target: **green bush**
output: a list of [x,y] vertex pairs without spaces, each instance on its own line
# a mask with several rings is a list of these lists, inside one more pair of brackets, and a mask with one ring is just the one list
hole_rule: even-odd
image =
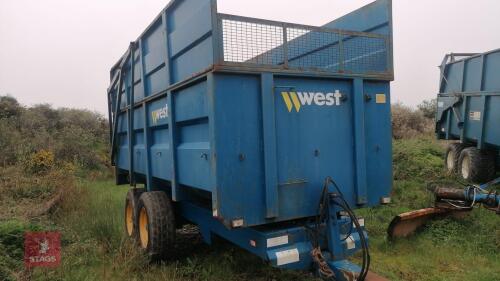
[[25,171],[30,173],[37,174],[45,173],[52,169],[55,165],[54,154],[50,151],[45,150],[41,150],[34,153],[27,158],[24,164]]
[[18,151],[19,141],[22,137],[20,133],[16,128],[12,121],[7,119],[0,119],[0,166],[14,165],[18,160]]
[[22,107],[14,97],[8,96],[0,96],[0,119],[10,118],[13,117],[17,116],[21,113],[23,108]]
[[101,114],[87,110],[69,109],[65,108],[55,109],[46,104],[42,104],[24,108],[12,97],[0,96],[0,166],[4,167],[21,164],[29,172],[36,173],[45,172],[55,166],[59,166],[65,163],[71,163],[79,169],[89,171],[93,170],[97,171],[107,170],[108,164],[108,127],[107,121]]
[[421,110],[415,110],[410,107],[404,105],[400,103],[392,104],[392,123],[393,135],[394,139],[409,139],[418,137],[424,135],[429,135],[432,133],[434,126],[434,120],[427,118]]
[[433,99],[429,100],[425,100],[416,107],[423,113],[423,114],[426,118],[430,119],[434,119],[437,113],[437,99]]

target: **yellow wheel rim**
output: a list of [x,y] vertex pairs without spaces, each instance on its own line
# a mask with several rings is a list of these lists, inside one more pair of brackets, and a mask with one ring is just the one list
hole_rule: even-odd
[[139,232],[141,247],[145,249],[147,248],[148,244],[149,237],[148,232],[148,216],[145,208],[144,207],[140,209],[139,220]]
[[132,236],[133,232],[133,209],[132,205],[130,201],[128,201],[127,204],[125,212],[125,218],[126,228],[128,236]]

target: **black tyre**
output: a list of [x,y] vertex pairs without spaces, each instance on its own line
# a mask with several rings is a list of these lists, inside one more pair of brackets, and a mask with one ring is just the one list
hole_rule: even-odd
[[126,195],[125,204],[124,214],[125,224],[125,230],[128,237],[132,238],[136,238],[138,233],[137,218],[138,211],[137,207],[139,200],[140,196],[145,190],[142,188],[138,189],[130,189]]
[[458,143],[453,143],[448,145],[445,155],[445,167],[448,174],[453,174],[458,172],[459,161],[460,155],[463,149],[467,148],[468,147],[464,144]]
[[495,164],[495,154],[490,151],[480,150],[474,147],[470,147],[463,150],[460,155],[459,164],[459,172],[463,179],[469,181],[477,183],[484,183],[489,181],[493,179],[495,175],[496,171]]
[[172,255],[175,241],[175,233],[176,228],[174,211],[171,201],[165,193],[160,191],[154,192],[146,192],[141,195],[138,206],[138,214],[137,219],[139,242],[140,247],[147,253],[152,262],[166,259]]

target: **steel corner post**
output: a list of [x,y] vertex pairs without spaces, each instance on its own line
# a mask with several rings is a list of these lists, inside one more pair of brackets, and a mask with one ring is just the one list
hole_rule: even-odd
[[129,181],[131,186],[135,186],[136,182],[135,183],[134,160],[134,130],[135,132],[134,123],[134,119],[135,89],[135,72],[134,68],[135,62],[135,50],[136,46],[135,42],[131,42],[130,45],[130,87],[126,87],[127,98],[128,132],[128,142],[129,172]]
[[278,217],[278,179],[276,147],[276,127],[275,112],[274,81],[272,73],[263,73],[261,76],[261,87],[263,134],[265,179],[266,214],[267,219],[268,218]]
[[365,128],[365,106],[364,83],[363,79],[358,78],[353,80],[353,111],[354,133],[355,159],[355,164],[356,184],[355,188],[356,194],[356,201],[359,206],[367,203],[367,183],[366,179],[367,175],[366,167]]

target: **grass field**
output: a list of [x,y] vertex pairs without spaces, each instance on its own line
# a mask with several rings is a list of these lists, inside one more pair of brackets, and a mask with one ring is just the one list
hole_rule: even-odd
[[[93,181],[81,180],[71,196],[67,196],[62,207],[49,217],[36,221],[8,221],[0,224],[0,249],[8,252],[9,256],[0,254],[0,267],[19,268],[21,263],[11,260],[22,256],[22,229],[48,229],[61,231],[63,239],[62,265],[56,269],[35,269],[32,280],[214,280],[315,280],[313,276],[306,272],[284,271],[273,269],[257,258],[224,241],[218,241],[212,246],[205,246],[196,232],[190,232],[179,235],[178,258],[159,265],[148,265],[145,259],[124,236],[123,225],[123,202],[128,188],[115,186],[112,181]],[[432,222],[414,237],[390,243],[386,238],[386,229],[393,216],[401,212],[429,206],[433,199],[425,190],[426,182],[443,178],[442,169],[443,148],[431,138],[394,141],[394,180],[393,203],[389,206],[358,210],[359,214],[365,218],[371,242],[372,270],[392,280],[457,280],[500,281],[500,218],[492,212],[479,208],[463,219],[448,219]],[[14,240],[2,241],[2,237],[10,237]],[[7,275],[3,278],[12,278],[16,274]]]

